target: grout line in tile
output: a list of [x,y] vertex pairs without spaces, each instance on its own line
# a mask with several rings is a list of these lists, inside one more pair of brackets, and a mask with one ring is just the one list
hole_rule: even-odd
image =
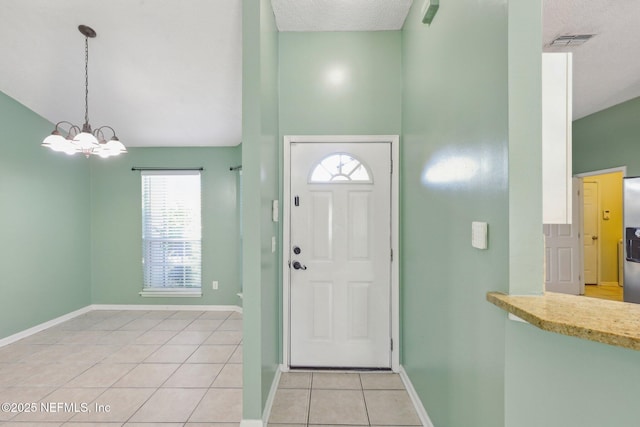
[[[149,346],[153,345],[158,346],[158,350],[167,344],[172,337],[163,343],[153,343],[139,344],[134,341],[123,343],[105,343],[101,341],[91,344],[98,346],[111,346],[113,351],[107,352],[89,363],[84,370],[73,372],[75,375],[68,379],[62,384],[51,387],[51,391],[39,400],[44,400],[49,396],[63,389],[78,388],[97,388],[95,387],[69,387],[69,383],[89,370],[103,363],[106,358],[128,345]],[[173,372],[159,387],[129,387],[127,388],[146,389],[152,389],[153,391],[145,401],[141,403],[125,421],[116,423],[120,425],[130,422],[133,417],[153,398],[173,374]],[[93,322],[82,329],[64,331],[67,333],[73,333],[85,331],[99,331],[90,328],[94,325],[109,319],[116,320],[121,311],[115,311],[107,316],[103,316]],[[208,387],[200,387],[208,391],[211,387],[222,371],[230,362],[229,360],[243,343],[241,339],[240,343],[234,345],[234,349],[224,363],[221,363],[222,367],[218,373],[214,376]],[[75,345],[85,348],[87,347],[81,343],[65,343],[61,342],[62,337],[55,342],[45,343],[41,343],[42,349],[58,345],[71,347]],[[160,364],[169,365],[178,365],[178,369],[186,364],[186,360],[196,351],[204,345],[204,341],[199,344],[195,344],[193,352],[182,363],[175,363],[165,362]],[[144,314],[133,318],[128,322],[119,327],[121,328],[105,330],[107,336],[117,331],[124,331],[120,329],[126,325],[139,319],[144,318]],[[91,401],[94,402],[101,398],[104,394],[110,391],[116,390],[119,388],[112,385],[108,387],[97,387],[104,390]],[[192,319],[179,330],[174,331],[174,336],[183,331],[195,321],[203,317],[207,312],[203,312],[200,316]],[[231,313],[223,319],[215,319],[222,322],[216,327],[211,329],[209,336],[219,329],[219,327],[233,314]],[[206,394],[206,391],[185,422],[180,424],[185,425],[191,417],[198,406]],[[125,332],[138,332],[137,337],[138,337],[152,330],[153,328],[145,330],[133,330]],[[144,360],[139,362],[120,362],[123,363],[130,363],[139,366],[143,364]],[[18,383],[3,389],[18,389],[19,383]],[[193,387],[173,387],[172,388],[189,390]],[[73,423],[72,418],[65,422]],[[16,363],[7,363],[8,367]],[[308,403],[310,408],[310,394]],[[12,420],[15,416],[6,421]]]
[[364,391],[364,387],[362,382],[362,378],[361,374],[358,373],[358,381],[359,379],[361,389],[360,389],[362,396],[365,408],[365,411],[367,418],[368,425],[371,426],[371,422],[369,414],[368,409],[366,398]]
[[[147,403],[154,395],[158,392],[159,388],[155,388],[154,392],[150,394],[148,398],[142,403],[141,403],[135,411],[128,417],[126,421],[122,423],[123,426],[131,421],[131,420]],[[112,387],[108,388],[111,389],[111,388]]]
[[[186,419],[184,424],[186,427],[186,425],[189,421],[198,407],[203,401],[208,392],[209,392],[210,388],[207,388],[198,402],[193,408],[189,415]],[[211,382],[210,386],[213,384],[213,380],[212,383]]]
[[309,389],[308,406],[308,410],[306,422],[306,424],[308,427],[311,421],[310,416],[311,412],[311,408],[313,389],[313,384],[315,372],[311,372],[311,378],[309,384]]

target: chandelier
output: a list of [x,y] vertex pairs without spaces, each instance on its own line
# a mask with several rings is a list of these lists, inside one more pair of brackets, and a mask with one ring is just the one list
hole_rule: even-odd
[[[74,124],[67,121],[61,121],[57,123],[51,135],[45,138],[41,145],[50,148],[54,151],[63,152],[70,155],[78,153],[84,154],[87,158],[91,155],[96,155],[103,158],[120,155],[127,152],[126,148],[119,140],[113,128],[109,126],[102,126],[94,130],[90,127],[88,113],[88,98],[89,94],[88,83],[88,60],[89,54],[88,39],[96,37],[96,32],[91,28],[81,24],[78,29],[85,37],[85,121],[81,128]],[[110,133],[111,136],[108,142],[105,136],[105,132]],[[61,135],[61,129],[65,132],[66,136]],[[64,131],[63,128],[69,126],[68,130]]]

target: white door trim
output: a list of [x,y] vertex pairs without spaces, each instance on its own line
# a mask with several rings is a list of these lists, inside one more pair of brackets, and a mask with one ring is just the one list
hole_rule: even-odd
[[399,357],[400,339],[399,320],[400,316],[399,309],[399,172],[399,135],[303,135],[301,136],[283,136],[283,193],[282,214],[283,244],[281,248],[282,259],[283,297],[282,314],[283,323],[282,338],[283,371],[289,370],[290,362],[289,352],[290,346],[290,281],[288,272],[289,268],[290,228],[289,230],[291,197],[290,190],[290,153],[291,143],[320,142],[346,143],[387,142],[391,144],[391,158],[393,171],[391,179],[391,247],[394,255],[391,264],[391,337],[393,341],[393,349],[391,353],[392,370],[398,373],[400,368]]
[[[617,167],[585,172],[574,175],[575,178],[581,178],[584,183],[584,178],[588,178],[592,176],[607,174],[618,172],[622,172],[623,178],[627,176],[627,166],[621,166]],[[580,210],[580,215],[581,221],[580,226],[580,230],[583,230],[584,207],[584,203],[582,202],[577,206]],[[582,267],[582,294],[584,294],[584,264]],[[597,281],[600,285],[601,281],[600,273],[601,275],[601,270],[598,265]],[[600,250],[600,245],[598,241],[598,261],[601,257]],[[579,255],[583,261],[584,257],[583,250],[581,250]],[[600,211],[600,197],[598,193],[598,208]],[[600,236],[600,225],[598,225],[598,232]]]
[[621,167],[617,167],[600,170],[592,171],[577,174],[573,177],[582,178],[598,175],[613,173],[618,172],[622,172],[624,177],[628,176],[627,175],[627,167],[625,166],[619,166]]

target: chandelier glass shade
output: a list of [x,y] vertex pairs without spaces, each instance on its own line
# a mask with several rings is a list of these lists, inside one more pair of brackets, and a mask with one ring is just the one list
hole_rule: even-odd
[[96,32],[92,29],[84,25],[80,25],[78,29],[85,37],[85,121],[81,128],[67,121],[61,121],[56,124],[52,133],[44,139],[41,145],[58,152],[63,152],[69,155],[73,155],[77,153],[83,154],[87,157],[94,155],[105,158],[122,154],[127,152],[126,148],[120,141],[116,134],[115,130],[109,126],[102,126],[94,130],[90,127],[88,113],[88,39],[96,36]]

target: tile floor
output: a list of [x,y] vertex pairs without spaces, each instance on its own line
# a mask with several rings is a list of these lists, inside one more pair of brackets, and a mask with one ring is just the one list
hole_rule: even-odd
[[14,407],[0,409],[0,426],[68,426],[81,427],[97,425],[116,426],[143,426],[160,425],[165,427],[214,425],[220,427],[240,424],[242,409],[242,315],[233,312],[197,311],[93,311],[12,344],[0,348],[0,403],[15,403]]
[[399,426],[413,426],[422,425],[402,381],[398,374],[386,373],[340,373],[318,372],[289,372],[282,374],[269,419],[268,427],[289,427],[315,425],[319,426],[326,425]]
[[[0,425],[27,427],[78,427],[101,426],[162,427],[239,426],[242,412],[242,315],[233,312],[197,311],[93,311],[12,344],[0,348],[0,404],[13,403],[13,407],[0,409]],[[269,426],[324,425],[413,426],[421,424],[399,375],[387,373],[357,373],[295,372],[282,374],[269,421]]]

